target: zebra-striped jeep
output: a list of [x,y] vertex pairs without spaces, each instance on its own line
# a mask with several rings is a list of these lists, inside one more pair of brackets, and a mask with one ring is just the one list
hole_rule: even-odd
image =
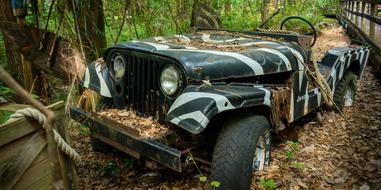
[[[322,90],[309,75],[306,68],[310,65],[311,47],[316,39],[316,32],[304,34],[257,31],[238,31],[198,29],[190,35],[178,35],[152,38],[147,40],[131,41],[111,47],[104,53],[104,64],[96,62],[89,64],[81,84],[85,87],[97,92],[103,97],[103,106],[136,111],[140,117],[152,117],[169,129],[163,136],[144,138],[134,135],[128,126],[121,126],[116,121],[99,118],[96,113],[86,112],[78,107],[71,108],[71,116],[78,121],[90,127],[94,148],[101,149],[100,144],[106,144],[123,151],[137,158],[142,156],[180,172],[187,166],[186,158],[190,151],[194,157],[199,151],[204,160],[211,160],[211,178],[221,183],[221,189],[250,189],[251,173],[256,170],[261,170],[270,163],[271,132],[278,132],[309,113],[326,104]],[[340,108],[352,105],[355,97],[356,81],[361,75],[367,62],[369,51],[368,47],[343,47],[329,50],[319,64],[319,69],[332,91],[335,104]]]

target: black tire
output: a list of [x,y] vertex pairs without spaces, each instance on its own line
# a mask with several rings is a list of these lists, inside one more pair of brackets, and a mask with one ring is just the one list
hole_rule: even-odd
[[337,86],[336,85],[335,91],[333,97],[334,102],[339,110],[341,110],[344,108],[345,102],[345,96],[348,90],[351,90],[351,98],[354,103],[356,94],[357,86],[357,77],[354,73],[350,71],[346,71],[344,74],[344,75]]
[[242,115],[226,122],[217,139],[213,154],[211,172],[211,179],[222,183],[219,189],[230,190],[236,189],[243,190],[250,189],[253,169],[253,162],[258,141],[260,139],[264,140],[263,147],[265,148],[264,152],[264,167],[270,164],[270,155],[271,139],[269,123],[266,117],[258,115],[252,116],[247,115],[243,116]]

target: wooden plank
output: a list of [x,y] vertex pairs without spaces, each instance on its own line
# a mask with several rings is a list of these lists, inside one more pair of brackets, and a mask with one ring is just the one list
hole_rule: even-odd
[[[76,168],[74,163],[70,157],[65,153],[61,151],[59,151],[59,160],[61,169],[61,173],[63,178],[64,184],[66,190],[76,190],[78,187]],[[69,145],[71,145],[70,137],[69,135],[67,125],[68,127],[68,119],[66,115],[61,117],[55,122],[55,126],[57,126],[57,130]]]
[[[5,124],[0,125],[0,147],[4,146],[6,144],[33,132],[41,127],[40,125],[39,125],[34,121],[30,119],[22,118],[20,118],[11,123]],[[50,109],[54,111],[57,117],[62,117],[60,116],[64,115],[64,110],[61,109],[65,103],[62,101],[56,103],[49,106],[47,107]]]
[[6,105],[1,105],[0,107],[0,111],[8,111],[15,112],[20,109],[25,109],[23,108],[31,107],[30,105],[20,104],[4,104]]
[[[361,4],[361,13],[364,14],[365,14],[365,8],[366,4],[367,3],[363,2]],[[361,27],[360,27],[362,31],[364,28],[364,18],[362,15],[361,20]]]
[[[370,39],[374,40],[375,38],[375,22],[372,22],[371,20],[370,24],[369,35]],[[370,15],[372,16],[376,16],[377,12],[376,8],[376,4],[372,3],[371,6]]]
[[351,2],[351,6],[350,10],[352,11],[351,14],[351,21],[353,21],[355,16],[355,14],[353,14],[354,10],[354,8],[355,2],[353,2],[355,1]]
[[372,52],[373,52],[377,54],[381,55],[381,44],[377,44],[369,38],[369,36],[363,31],[352,23],[351,23],[349,19],[346,18],[341,15],[338,15],[338,18],[345,21],[347,24],[348,22],[348,30],[353,31],[357,34],[355,36],[361,37],[361,41],[362,40],[366,42],[371,46],[372,46]]
[[30,190],[49,189],[53,189],[52,183],[53,177],[52,179],[52,174],[49,157],[47,150],[47,148],[45,147],[27,170],[22,176],[14,187],[13,189],[16,190],[23,190],[27,189]]
[[18,155],[9,160],[7,164],[0,166],[0,186],[5,190],[12,189],[13,187],[31,164],[47,144],[46,139],[42,130],[40,130],[34,134],[19,153]]
[[370,3],[381,4],[381,1],[379,0],[342,0],[342,2],[363,2]]
[[[356,12],[359,12],[360,10],[360,2],[355,2],[356,8]],[[355,19],[355,25],[358,26],[359,26],[358,17],[356,14]]]
[[0,166],[4,165],[6,163],[13,157],[17,155],[26,144],[31,137],[32,137],[34,133],[31,133],[27,135],[20,138],[16,141],[14,141],[5,145],[0,148]]

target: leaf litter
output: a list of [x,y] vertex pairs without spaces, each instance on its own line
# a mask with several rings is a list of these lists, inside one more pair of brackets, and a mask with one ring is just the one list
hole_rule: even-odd
[[152,117],[142,117],[140,116],[134,111],[126,109],[118,110],[120,109],[106,109],[106,110],[96,113],[102,117],[115,121],[121,124],[123,124],[124,127],[132,129],[138,132],[139,137],[147,139],[154,138],[159,138],[163,136],[164,134],[168,132],[168,128],[158,122]]
[[[359,83],[355,106],[345,109],[345,113],[361,135],[354,132],[341,116],[336,113],[322,110],[320,122],[315,120],[286,130],[292,130],[298,137],[296,145],[288,142],[273,142],[271,165],[263,171],[253,173],[253,180],[252,189],[262,189],[258,182],[262,179],[273,180],[277,183],[277,189],[289,189],[293,190],[304,189],[349,189],[358,190],[381,189],[381,159],[363,140],[367,141],[374,145],[377,151],[381,152],[381,94],[380,82],[376,79],[372,72],[372,68],[368,67]],[[133,159],[125,155],[119,156],[95,152],[91,148],[89,135],[82,134],[83,126],[78,126],[70,128],[70,133],[73,140],[73,145],[82,157],[83,161],[78,169],[79,189],[132,189],[136,190],[147,189],[173,190],[188,189],[205,189],[206,185],[200,184],[198,172],[193,171],[186,171],[182,174],[167,170],[153,171],[137,160],[131,167],[124,164],[126,159]],[[336,25],[323,30],[314,48],[315,56],[322,57],[326,51],[334,47],[349,45],[349,39],[342,28]],[[115,162],[119,169],[112,177],[103,177],[99,171],[99,165],[107,165]],[[295,156],[291,157],[286,156],[289,150],[295,150]],[[285,136],[282,141],[289,137]]]

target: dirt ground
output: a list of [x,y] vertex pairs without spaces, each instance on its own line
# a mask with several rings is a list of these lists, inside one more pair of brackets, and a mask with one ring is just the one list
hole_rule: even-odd
[[[271,165],[263,171],[254,173],[252,189],[264,189],[259,181],[273,181],[279,189],[289,189],[293,190],[302,189],[351,189],[356,190],[381,189],[381,129],[381,94],[380,81],[376,80],[372,73],[372,69],[369,65],[358,85],[358,91],[355,105],[350,108],[346,108],[345,112],[353,126],[350,125],[338,114],[324,110],[320,111],[321,115],[320,120],[313,119],[307,123],[298,125],[289,130],[293,137],[285,136],[276,140],[273,144]],[[135,160],[125,155],[118,156],[93,152],[91,148],[88,129],[84,126],[74,125],[71,129],[71,134],[75,148],[82,157],[83,161],[78,168],[78,176],[80,189],[161,189],[169,190],[190,189],[201,189],[206,186],[199,181],[200,174],[195,169],[181,174],[167,170],[151,170],[145,167],[143,162]],[[342,29],[336,26],[331,26],[322,31],[315,48],[318,52],[316,56],[320,57],[330,48],[347,45],[349,41]],[[207,176],[208,168],[201,169]]]

